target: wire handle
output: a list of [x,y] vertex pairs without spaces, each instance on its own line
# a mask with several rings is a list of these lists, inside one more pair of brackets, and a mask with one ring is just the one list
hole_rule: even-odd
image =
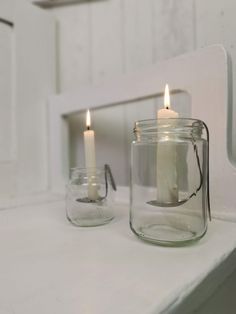
[[107,176],[109,176],[111,185],[114,191],[116,191],[117,190],[116,185],[113,174],[112,173],[110,166],[107,164],[104,165],[105,172],[105,176],[106,182],[107,184],[107,178],[108,180]]
[[[147,202],[147,204],[154,206],[169,207],[180,206],[188,201],[189,201],[194,195],[195,197],[202,187],[203,181],[203,175],[200,162],[197,145],[196,145],[193,137],[191,143],[192,141],[193,148],[195,153],[200,177],[200,181],[199,185],[195,191],[187,197],[183,199],[173,203],[173,202],[164,203],[162,202],[158,202],[158,200],[152,200]],[[209,219],[211,222],[211,212],[210,199],[210,195],[209,180],[210,182],[209,176],[210,178],[209,171],[209,131],[207,125],[202,121],[203,124],[206,131],[207,143],[208,143],[207,148],[207,174],[206,172],[207,180],[207,207]]]

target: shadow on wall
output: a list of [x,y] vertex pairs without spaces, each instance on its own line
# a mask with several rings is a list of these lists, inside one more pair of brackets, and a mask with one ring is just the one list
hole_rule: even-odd
[[80,3],[94,2],[109,1],[107,0],[34,0],[33,3],[43,8],[47,8],[58,7],[72,5]]

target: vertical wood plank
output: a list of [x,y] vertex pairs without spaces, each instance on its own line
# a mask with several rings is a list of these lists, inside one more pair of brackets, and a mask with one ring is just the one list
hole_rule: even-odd
[[[13,33],[14,31],[12,26],[1,22],[0,25],[0,96],[1,100],[0,105],[0,207],[4,206],[10,196],[11,199],[15,195],[16,183],[16,152],[15,123],[14,82],[14,76],[13,74],[15,69],[14,62],[14,50]],[[11,0],[9,1],[1,1],[0,6],[0,17],[8,22],[13,22],[14,11],[13,8],[14,2]]]
[[[233,95],[233,99],[236,94],[236,86],[231,79],[236,78],[236,45],[234,36],[235,22],[235,0],[229,0],[224,1],[220,0],[214,0],[205,1],[201,0],[196,2],[196,32],[197,46],[198,48],[213,44],[217,44],[219,43],[223,44],[226,49],[230,54],[232,62],[232,75],[229,82]],[[233,101],[233,106],[229,108],[228,125],[228,152],[231,159],[236,166],[236,114],[235,101]]]
[[14,128],[12,119],[13,113],[13,101],[12,97],[13,93],[13,77],[12,79],[13,67],[12,69],[13,64],[12,62],[13,54],[12,35],[13,31],[12,27],[10,27],[0,22],[0,95],[1,99],[0,112],[0,162],[8,161],[12,159],[13,134]]
[[225,31],[224,26],[226,27],[231,23],[229,21],[225,23],[224,16],[227,11],[227,16],[229,13],[229,8],[224,4],[226,3],[235,2],[231,0],[225,1],[220,0],[210,1],[200,1],[202,0],[196,2],[196,43],[198,48],[203,47],[212,43],[219,43],[225,39],[224,36]]
[[153,0],[153,26],[154,24],[153,33],[153,38],[154,60],[159,61],[165,59],[193,50],[195,45],[195,28],[194,24],[195,20],[194,9],[194,0],[163,0],[157,1]]
[[4,1],[0,1],[0,6],[1,18],[5,19],[12,22],[14,17],[14,5],[15,0],[10,0],[6,1],[2,0]]
[[55,65],[54,42],[55,38],[54,27],[54,21],[49,14],[26,2],[16,2],[15,15],[15,36],[16,58],[15,62],[16,66],[16,91],[15,95],[16,103],[16,117],[17,149],[17,174],[15,174],[17,179],[17,186],[19,195],[25,194],[29,194],[40,191],[45,191],[48,187],[48,151],[47,100],[48,96],[55,93]]
[[92,79],[93,83],[97,83],[101,81],[105,78],[113,77],[118,74],[122,73],[123,69],[123,65],[122,38],[122,30],[121,26],[122,22],[121,5],[121,0],[108,0],[110,1],[90,2],[91,18],[92,44]]
[[[153,63],[153,51],[152,47],[153,43],[152,18],[152,2],[149,0],[145,1],[139,0],[132,0],[128,1],[124,1],[123,7],[124,25],[124,56],[125,72],[132,72],[149,65]],[[133,132],[134,122],[138,120],[156,118],[155,99],[148,99],[125,105],[124,108],[125,130],[125,164],[124,162],[126,183],[128,184],[129,180],[128,173],[129,175],[130,153],[131,143],[134,137]]]
[[149,0],[144,1],[140,0],[132,0],[123,2],[124,32],[124,58],[125,68],[126,72],[133,71],[151,64],[153,59],[152,42],[152,10],[151,1]]
[[90,20],[89,7],[88,3],[82,3],[79,5],[73,5],[54,8],[53,13],[57,16],[58,38],[57,36],[58,44],[58,62],[59,88],[61,92],[77,89],[79,85],[88,84],[91,79],[91,39]]

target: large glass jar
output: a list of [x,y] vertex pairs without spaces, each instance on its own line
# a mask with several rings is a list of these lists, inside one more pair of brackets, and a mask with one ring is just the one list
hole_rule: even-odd
[[192,119],[163,119],[136,121],[134,130],[135,138],[132,144],[131,155],[131,186],[130,209],[130,225],[133,232],[142,239],[162,245],[182,245],[201,238],[205,233],[207,229],[207,211],[210,210],[209,202],[208,145],[208,131],[206,126],[203,121]]

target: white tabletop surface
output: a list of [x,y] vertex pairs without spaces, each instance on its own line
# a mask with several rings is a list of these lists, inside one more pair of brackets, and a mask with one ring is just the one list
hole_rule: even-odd
[[228,222],[214,221],[209,225],[209,229],[205,237],[196,244],[181,248],[168,248],[155,246],[141,241],[133,235],[129,228],[128,221],[128,210],[126,206],[120,206],[117,210],[116,217],[110,224],[92,228],[80,228],[70,225],[65,218],[65,205],[63,201],[54,202],[50,203],[31,205],[0,211],[0,314],[95,314],[162,313],[169,313],[175,305],[184,300],[187,296],[210,272],[228,259],[233,259],[236,243],[236,224]]

